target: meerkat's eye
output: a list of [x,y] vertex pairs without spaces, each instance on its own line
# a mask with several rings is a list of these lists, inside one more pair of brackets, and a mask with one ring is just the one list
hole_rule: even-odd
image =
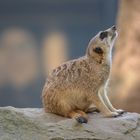
[[102,32],[100,34],[100,39],[102,40],[108,36],[108,32],[106,31]]
[[102,54],[103,52],[103,50],[99,47],[97,47],[93,49],[93,51],[99,54]]

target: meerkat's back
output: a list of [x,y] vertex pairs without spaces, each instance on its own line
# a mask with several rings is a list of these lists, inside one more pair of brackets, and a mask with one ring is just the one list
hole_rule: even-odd
[[[69,112],[78,108],[83,110],[87,109],[90,104],[90,100],[87,104],[87,102],[84,102],[84,100],[88,100],[88,97],[86,93],[88,91],[86,90],[92,88],[89,86],[92,86],[90,80],[87,79],[91,79],[91,75],[88,73],[91,71],[91,67],[88,63],[86,59],[88,58],[84,57],[81,57],[81,58],[70,61],[63,64],[55,69],[50,76],[47,81],[44,87],[43,94],[43,100],[46,111],[54,112],[54,113],[69,117],[68,116],[69,114]],[[63,110],[61,110],[62,107],[60,106],[63,106]]]

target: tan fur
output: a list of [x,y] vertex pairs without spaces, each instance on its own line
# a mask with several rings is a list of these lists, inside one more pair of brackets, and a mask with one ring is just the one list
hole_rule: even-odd
[[[115,32],[112,28],[108,28],[110,29],[106,30],[109,34],[107,38],[101,40],[99,36],[100,32],[91,40],[88,46],[87,50],[86,55],[80,58],[73,60],[67,62],[56,68],[48,78],[44,87],[42,95],[43,105],[45,109],[46,112],[50,112],[61,115],[67,117],[75,117],[79,114],[80,116],[84,116],[84,112],[87,112],[91,105],[93,104],[106,116],[117,116],[121,110],[117,110],[113,107],[108,98],[106,94],[106,89],[110,73],[111,65],[111,57],[112,47],[114,43],[114,41],[116,37],[116,31]],[[103,50],[103,54],[99,54],[93,51],[98,46]],[[114,34],[115,36],[111,41],[110,39]]]

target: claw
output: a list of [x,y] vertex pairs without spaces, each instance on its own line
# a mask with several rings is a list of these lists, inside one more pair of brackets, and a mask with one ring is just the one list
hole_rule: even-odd
[[116,117],[120,116],[120,114],[116,112],[112,112],[109,114],[105,115],[105,117],[112,117],[116,118]]
[[116,112],[120,114],[123,114],[127,111],[121,110],[123,109],[118,109]]
[[81,123],[87,123],[88,122],[87,119],[82,116],[78,117],[76,119],[78,122],[79,123],[83,124]]

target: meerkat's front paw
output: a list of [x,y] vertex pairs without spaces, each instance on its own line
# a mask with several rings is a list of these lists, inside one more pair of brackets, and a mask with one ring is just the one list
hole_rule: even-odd
[[112,112],[110,113],[105,115],[105,117],[115,117],[120,116],[120,114],[116,112]]
[[122,114],[126,112],[127,111],[125,111],[121,109],[117,109],[116,112],[120,114]]

